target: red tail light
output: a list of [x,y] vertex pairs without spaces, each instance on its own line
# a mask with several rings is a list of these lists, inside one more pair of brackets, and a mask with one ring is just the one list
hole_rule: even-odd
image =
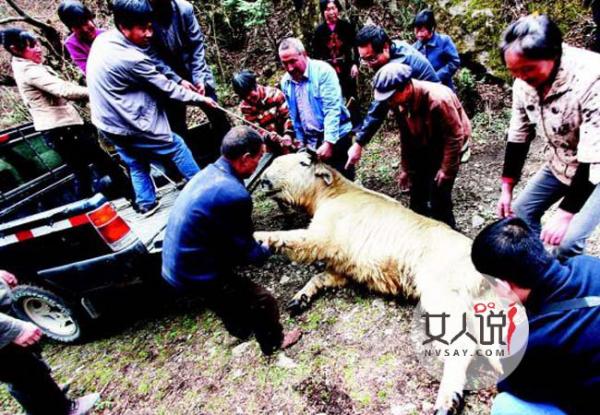
[[99,227],[105,225],[109,222],[115,217],[117,216],[117,213],[109,202],[99,208],[89,213],[88,216],[95,227]]
[[88,218],[105,242],[115,251],[119,250],[135,241],[136,237],[131,230],[127,223],[119,216],[110,203],[107,203],[99,208],[87,214]]

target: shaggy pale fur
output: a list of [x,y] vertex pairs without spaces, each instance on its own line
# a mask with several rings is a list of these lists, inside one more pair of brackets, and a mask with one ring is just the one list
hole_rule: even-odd
[[[345,179],[335,170],[321,163],[314,163],[306,152],[278,157],[263,175],[269,194],[280,202],[305,208],[313,217],[308,229],[255,233],[256,240],[267,241],[274,250],[302,264],[323,261],[326,265],[326,272],[313,277],[291,300],[298,307],[306,307],[313,296],[326,287],[341,287],[351,280],[367,285],[373,291],[419,299],[424,309],[431,313],[463,313],[472,305],[470,299],[484,297],[489,285],[475,269],[470,259],[471,240],[439,222],[416,214],[388,196],[365,189]],[[446,359],[436,406],[442,412],[451,410],[454,393],[462,395],[470,357]],[[453,345],[473,352],[476,346],[464,336]],[[462,327],[448,327],[447,332],[458,333]],[[478,332],[474,324],[469,324],[471,333]]]

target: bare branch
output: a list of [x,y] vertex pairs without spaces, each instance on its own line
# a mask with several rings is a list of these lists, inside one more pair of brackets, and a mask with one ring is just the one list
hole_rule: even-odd
[[14,1],[15,0],[6,0],[7,2],[20,16],[24,17],[28,18],[27,17],[31,18],[28,14],[23,11],[20,6],[17,5]]
[[23,21],[27,20],[23,17],[12,17],[10,18],[1,19],[0,21],[0,25],[12,23],[17,22]]
[[15,11],[18,14],[22,17],[22,21],[24,21],[46,32],[51,33],[57,31],[53,27],[32,17],[24,11],[21,7],[16,4],[14,0],[5,0]]

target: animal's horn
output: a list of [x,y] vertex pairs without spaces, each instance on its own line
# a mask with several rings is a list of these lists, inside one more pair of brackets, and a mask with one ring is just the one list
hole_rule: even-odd
[[308,147],[304,147],[304,148],[300,150],[300,152],[304,152],[308,154],[310,158],[311,163],[315,163],[318,159],[318,155],[317,155],[316,151]]

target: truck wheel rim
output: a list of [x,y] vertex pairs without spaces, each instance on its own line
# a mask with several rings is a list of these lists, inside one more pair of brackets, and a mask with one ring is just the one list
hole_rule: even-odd
[[38,326],[54,334],[62,336],[70,336],[76,333],[78,328],[72,317],[68,314],[66,310],[55,303],[39,298],[28,298],[23,301],[23,308],[28,317]]

